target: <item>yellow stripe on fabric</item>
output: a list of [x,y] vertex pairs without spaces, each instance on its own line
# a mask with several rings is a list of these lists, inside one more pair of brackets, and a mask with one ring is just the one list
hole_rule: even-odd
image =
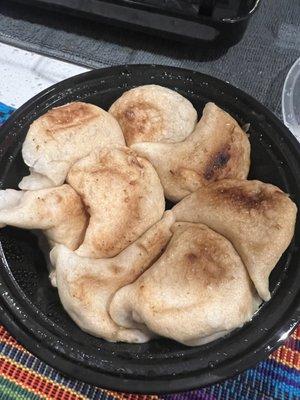
[[0,343],[3,344],[9,345],[9,346],[18,350],[26,354],[32,355],[32,353],[31,353],[27,350],[21,345],[12,340],[5,338],[1,338]]
[[300,326],[299,324],[298,328],[296,328],[294,332],[293,332],[291,336],[293,339],[300,340]]
[[[8,375],[6,375],[3,371],[2,373],[4,378],[19,387],[23,390],[27,391],[31,393],[36,396],[38,396],[41,398],[42,395],[34,390],[33,388],[27,387],[24,385],[18,380],[13,378]],[[44,399],[47,400],[49,400],[49,398],[47,399],[47,398],[43,396]],[[3,356],[0,356],[0,360],[2,357]]]
[[124,393],[109,391],[110,390],[98,389],[104,391],[109,396],[111,396],[118,400],[158,400],[159,398],[159,396],[155,395],[148,395],[128,394]]
[[37,400],[41,399],[41,397],[30,391],[26,389],[26,390],[22,388],[14,382],[1,376],[0,377],[0,399],[11,400]]

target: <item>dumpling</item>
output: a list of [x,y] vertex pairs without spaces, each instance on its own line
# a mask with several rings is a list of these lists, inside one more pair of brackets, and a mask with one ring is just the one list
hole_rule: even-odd
[[239,256],[229,241],[204,225],[188,223],[176,223],[172,228],[173,236],[162,256],[145,272],[133,283],[117,291],[112,300],[110,307],[110,314],[113,320],[119,325],[129,329],[133,329],[144,324],[152,331],[160,335],[173,339],[186,345],[194,346],[212,341],[241,326],[252,317],[259,304],[258,298],[244,266]]
[[106,146],[121,146],[125,144],[124,138],[120,127],[118,123],[111,114],[94,105],[80,102],[73,102],[60,107],[54,108],[34,121],[30,127],[23,144],[22,153],[24,161],[29,167],[31,174],[23,178],[19,185],[22,190],[33,190],[50,187],[58,186],[64,183],[66,176],[72,164],[81,158],[86,156],[92,150]]
[[79,256],[98,258],[113,257],[125,248],[161,218],[165,209],[165,203],[162,186],[155,170],[147,160],[136,156],[134,152],[125,146],[120,148],[106,148],[93,152],[73,165],[67,177],[67,181],[81,196],[91,216],[84,240],[77,252]]
[[147,158],[155,168],[160,178],[164,189],[165,195],[170,201],[177,202],[189,194],[214,181],[226,178],[246,179],[249,171],[250,163],[250,144],[246,134],[232,117],[218,107],[213,103],[208,103],[203,110],[203,115],[196,127],[193,133],[180,143],[138,143],[131,146],[139,155]]
[[112,104],[109,111],[118,121],[123,131],[127,145],[140,142],[178,142],[183,140],[193,131],[197,121],[197,113],[192,104],[185,98],[178,93],[170,89],[157,85],[147,85],[137,87],[126,92]]
[[36,191],[20,191],[9,189],[0,191],[0,226],[3,227],[9,225],[25,229],[42,229],[46,235],[51,245],[58,244],[63,244],[72,250],[77,249],[84,237],[88,219],[83,203],[78,195],[69,185],[66,184],[59,187],[38,190]]
[[271,272],[290,243],[293,237],[296,218],[297,208],[287,195],[275,186],[257,181],[222,180],[197,191],[184,199],[173,208],[177,221],[185,221],[203,223],[224,236],[231,242],[243,261],[256,288],[261,298],[265,300],[270,300],[269,284],[268,279]]
[[172,235],[170,228],[174,222],[173,212],[167,211],[163,218],[117,256],[109,259],[98,259],[84,258],[62,246],[56,246],[51,252],[50,257],[55,270],[52,281],[57,287],[62,304],[70,316],[81,329],[95,336],[111,341],[122,341],[136,343],[148,341],[152,337],[152,333],[146,328],[142,326],[131,329],[120,327],[113,322],[108,312],[109,304],[114,293],[121,287],[132,282],[145,271],[160,254]]

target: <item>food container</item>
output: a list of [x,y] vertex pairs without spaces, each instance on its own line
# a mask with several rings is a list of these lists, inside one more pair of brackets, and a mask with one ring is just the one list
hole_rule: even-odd
[[290,70],[286,78],[283,89],[282,98],[282,108],[283,120],[285,124],[300,142],[300,57],[293,65]]

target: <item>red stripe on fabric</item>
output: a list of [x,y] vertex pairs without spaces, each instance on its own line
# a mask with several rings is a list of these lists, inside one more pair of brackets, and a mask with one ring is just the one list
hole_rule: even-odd
[[300,324],[297,329],[296,327],[296,329],[291,336],[293,338],[297,340],[300,340]]
[[278,362],[295,369],[300,370],[300,356],[298,351],[294,350],[294,351],[291,349],[285,346],[281,346],[277,351],[273,353],[270,357]]
[[52,400],[83,400],[84,397],[66,388],[59,384],[53,382],[44,377],[38,375],[29,369],[20,365],[5,357],[0,355],[0,374],[8,379],[13,381],[25,389],[33,391],[36,394]]

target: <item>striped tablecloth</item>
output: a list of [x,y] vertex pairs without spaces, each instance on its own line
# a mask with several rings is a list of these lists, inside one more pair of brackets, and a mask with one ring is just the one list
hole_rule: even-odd
[[[111,399],[146,400],[150,399],[183,400],[191,400],[195,399],[210,400],[300,400],[300,326],[296,330],[277,351],[270,355],[268,359],[257,364],[255,368],[250,369],[239,375],[220,384],[188,392],[161,396],[142,396],[131,394],[125,394],[104,390],[64,376],[34,356],[25,349],[0,324],[0,400],[26,400],[51,399],[56,400]],[[0,102],[0,124],[4,122],[14,110]]]

